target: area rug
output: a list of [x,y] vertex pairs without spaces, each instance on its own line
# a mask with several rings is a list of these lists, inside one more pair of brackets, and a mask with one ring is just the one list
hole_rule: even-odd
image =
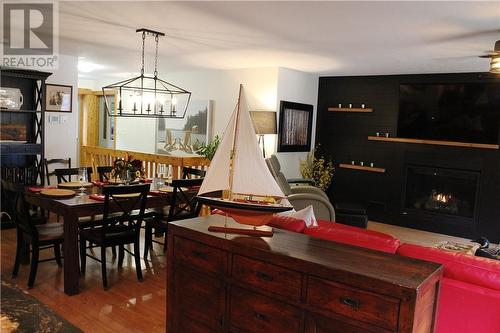
[[19,333],[23,332],[44,333],[54,332],[61,333],[77,333],[82,331],[64,319],[53,312],[52,310],[32,296],[24,292],[20,289],[4,281],[1,281],[1,298],[0,311],[1,315],[0,322],[0,332],[4,333],[11,332]]

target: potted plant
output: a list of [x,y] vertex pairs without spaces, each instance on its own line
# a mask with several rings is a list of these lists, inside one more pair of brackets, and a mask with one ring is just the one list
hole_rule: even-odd
[[208,159],[208,160],[212,160],[218,147],[220,143],[220,138],[217,134],[212,141],[206,144],[202,144],[198,150],[196,152],[200,155]]
[[114,161],[113,166],[113,170],[111,171],[111,175],[115,180],[119,177],[121,180],[128,181],[132,181],[138,178],[144,177],[145,173],[142,167],[142,161],[137,159],[133,159],[132,155],[127,154],[127,159],[118,158]]
[[332,161],[330,158],[326,158],[321,154],[319,152],[320,145],[318,144],[313,151],[309,152],[305,160],[300,160],[300,171],[303,178],[307,179],[311,179],[313,181],[312,185],[326,191],[330,185],[333,179],[333,174],[335,169]]

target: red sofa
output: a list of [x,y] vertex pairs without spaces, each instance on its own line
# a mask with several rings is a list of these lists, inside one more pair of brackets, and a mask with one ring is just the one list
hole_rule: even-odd
[[491,260],[479,257],[411,244],[403,244],[397,249],[397,254],[409,257],[430,261],[442,264],[444,269],[439,298],[436,332],[442,333],[491,332],[500,332],[500,261]]
[[318,227],[306,228],[303,221],[288,217],[279,216],[274,218],[269,225],[278,228],[301,233],[314,237],[334,241],[340,243],[358,246],[380,251],[395,254],[400,244],[399,240],[389,235],[383,233],[331,222],[329,221],[318,221]]
[[410,244],[400,244],[399,240],[389,235],[382,233],[325,221],[318,221],[318,227],[306,228],[304,222],[293,218],[280,216],[274,219],[269,225],[273,227],[306,234],[315,237],[400,255],[439,263],[444,266],[444,273],[440,290],[436,328],[435,333],[500,333],[500,262],[488,259],[427,247]]

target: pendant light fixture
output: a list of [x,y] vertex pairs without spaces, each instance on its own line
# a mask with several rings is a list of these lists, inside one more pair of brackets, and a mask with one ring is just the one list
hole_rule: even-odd
[[[191,96],[190,92],[159,78],[158,75],[158,42],[160,36],[165,36],[164,33],[142,28],[135,31],[142,34],[141,72],[139,76],[108,85],[102,88],[107,113],[111,116],[152,118],[184,118]],[[155,41],[155,55],[153,76],[145,74],[145,44],[147,36],[153,36]]]

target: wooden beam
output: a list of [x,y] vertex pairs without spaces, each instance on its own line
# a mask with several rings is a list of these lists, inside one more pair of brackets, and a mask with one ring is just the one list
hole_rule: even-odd
[[372,167],[368,166],[364,166],[348,164],[341,163],[339,166],[341,168],[351,169],[367,171],[371,172],[384,173],[385,173],[386,169],[384,168]]
[[327,109],[330,112],[341,112],[360,113],[369,113],[373,112],[373,109],[371,108],[339,108],[331,107]]
[[369,141],[393,142],[404,143],[419,144],[438,145],[458,147],[476,148],[485,149],[499,149],[500,147],[498,144],[489,144],[471,143],[465,142],[443,141],[436,140],[416,139],[403,138],[389,137],[390,138],[384,137],[368,136]]

